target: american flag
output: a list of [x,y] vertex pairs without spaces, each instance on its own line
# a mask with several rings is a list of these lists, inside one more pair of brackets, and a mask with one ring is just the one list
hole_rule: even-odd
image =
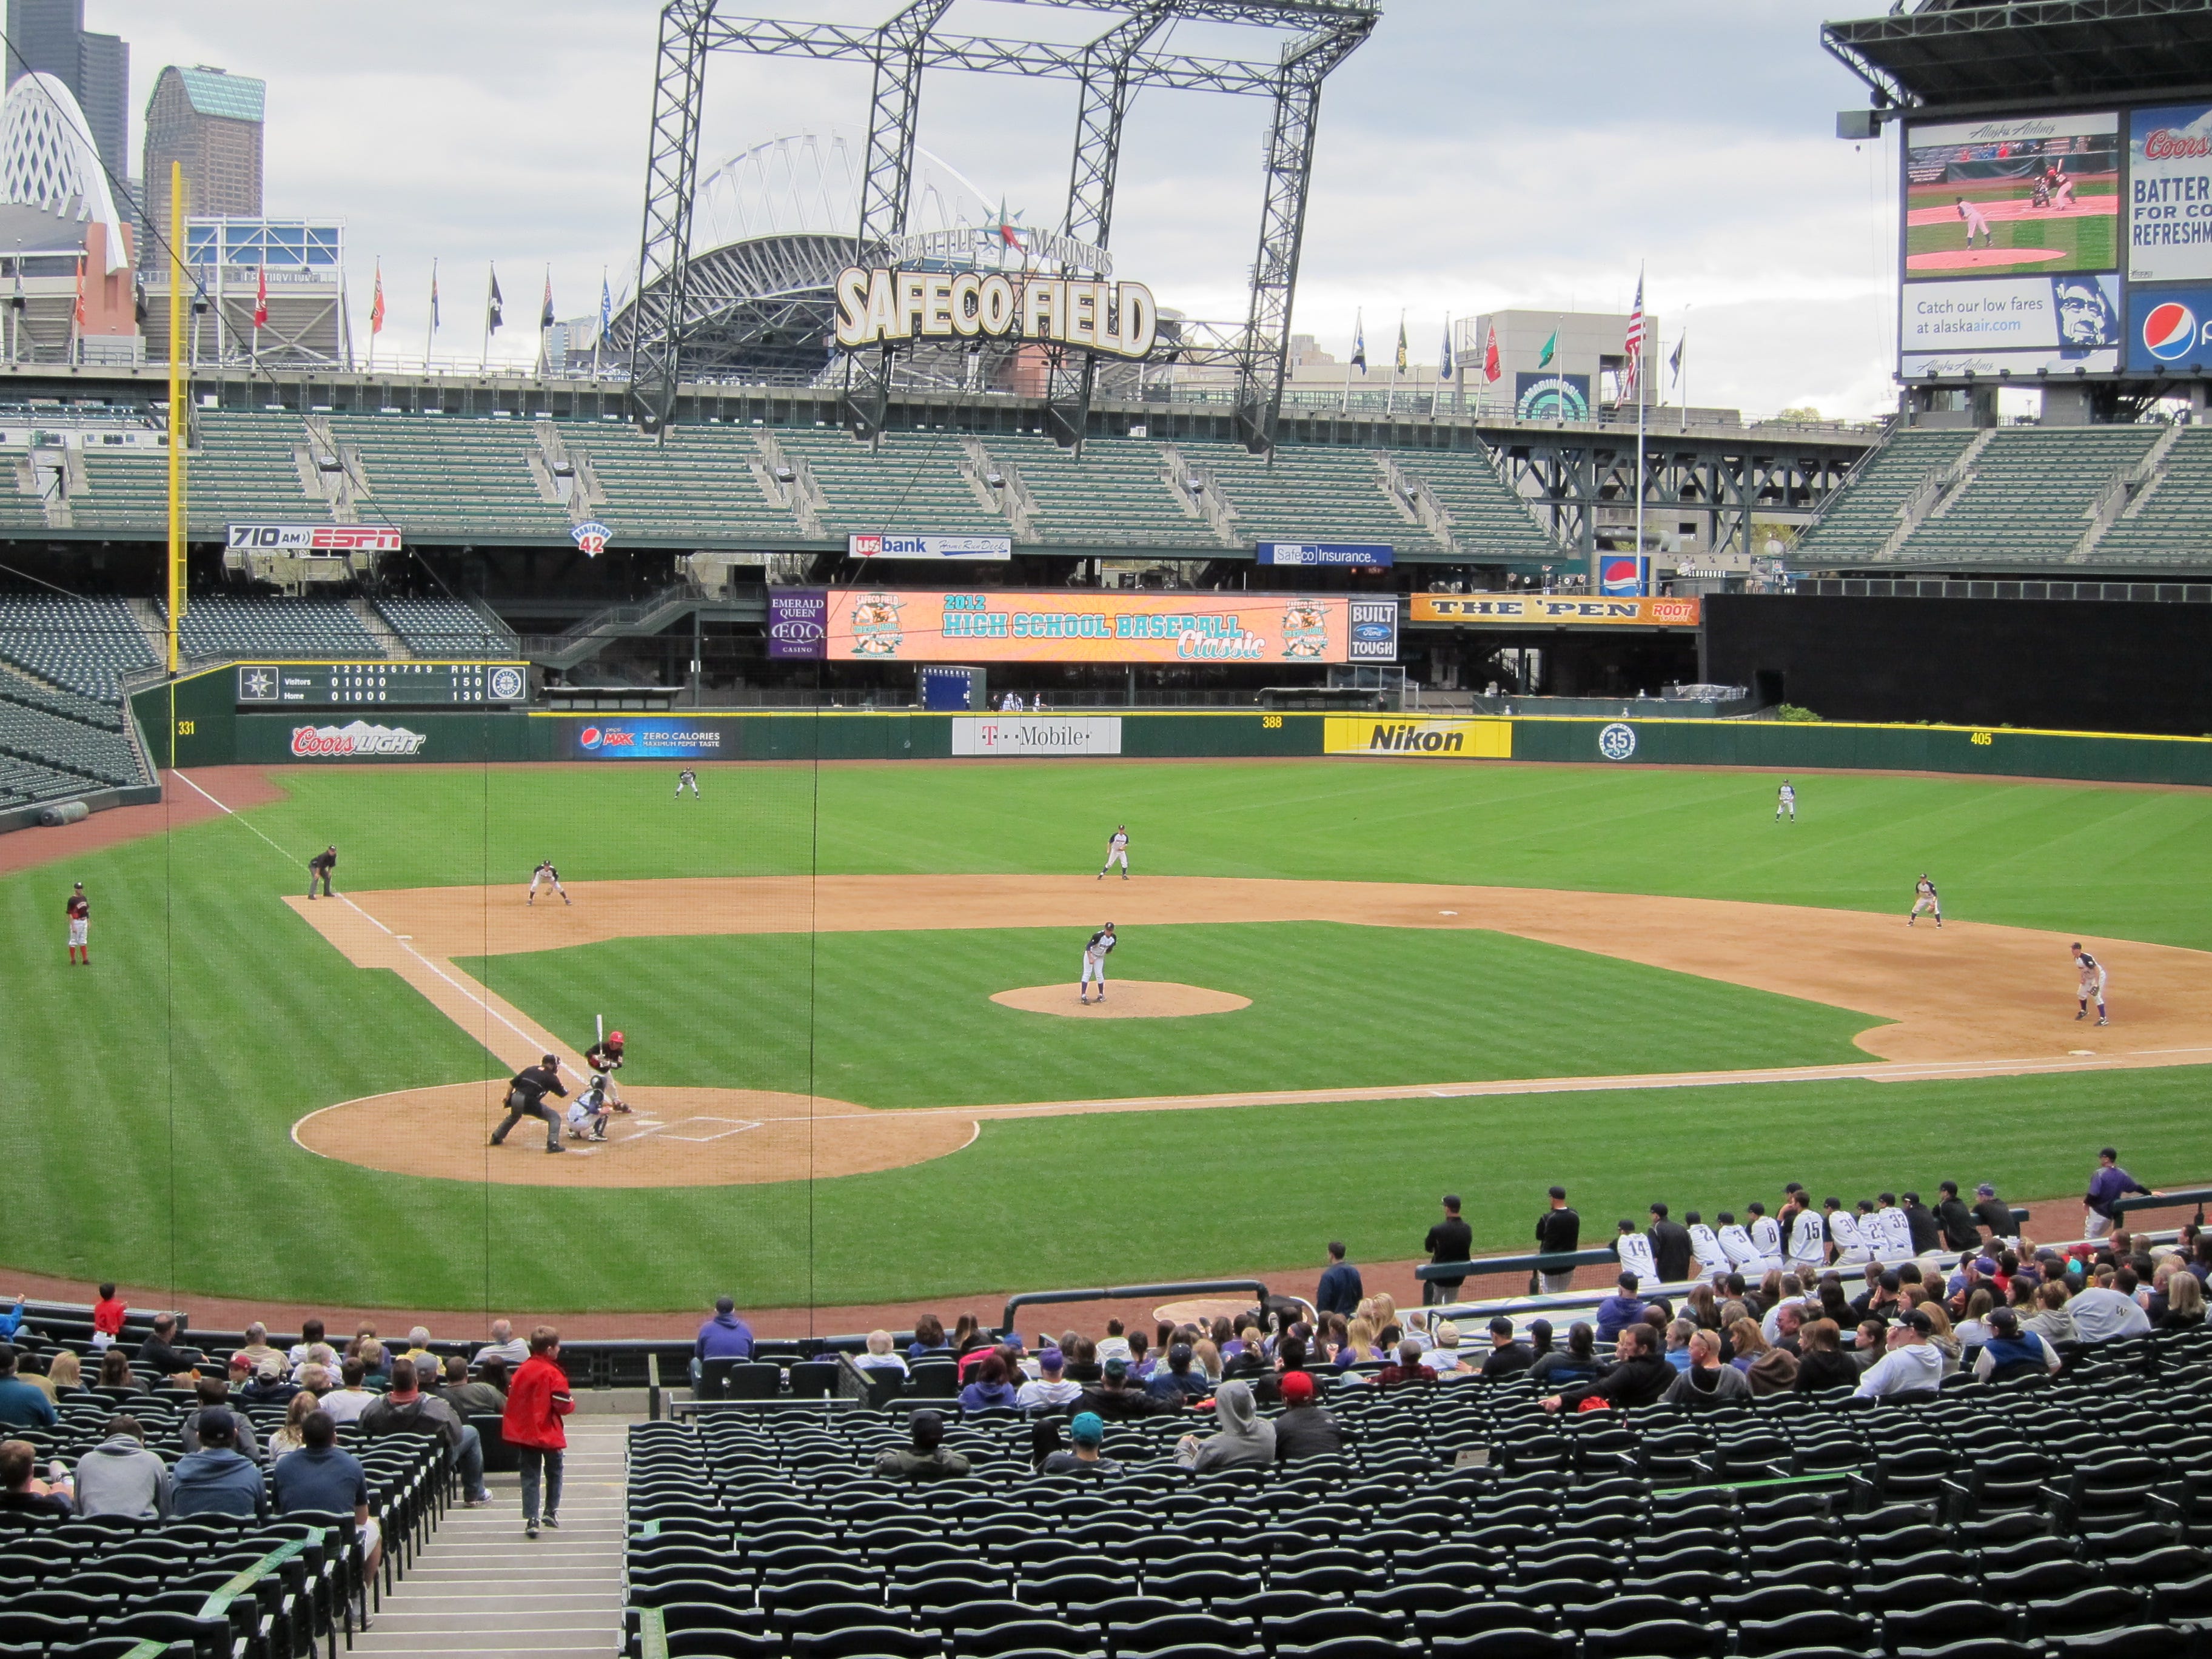
[[1625,340],[1624,392],[1630,398],[1637,396],[1640,380],[1641,360],[1646,340],[1647,326],[1644,304],[1644,276],[1639,270],[1639,276]]

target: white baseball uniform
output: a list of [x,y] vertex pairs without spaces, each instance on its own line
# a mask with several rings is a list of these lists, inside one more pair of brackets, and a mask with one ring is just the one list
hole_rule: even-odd
[[1942,920],[1940,901],[1935,884],[1923,876],[1916,884],[1916,896],[1908,920],[1927,912],[1933,912],[1939,927]]
[[1660,1283],[1654,1254],[1649,1239],[1642,1234],[1619,1235],[1615,1241],[1616,1254],[1623,1270],[1636,1274],[1639,1293],[1656,1289]]
[[1115,933],[1109,929],[1101,929],[1091,937],[1083,951],[1081,988],[1095,981],[1098,984],[1102,998],[1106,982],[1105,966],[1106,958],[1117,943]]
[[1837,1265],[1863,1265],[1873,1259],[1872,1251],[1862,1232],[1857,1218],[1848,1209],[1839,1208],[1829,1213],[1826,1218],[1827,1233],[1838,1249]]
[[1126,831],[1117,830],[1109,839],[1109,853],[1101,874],[1118,863],[1126,877],[1128,872],[1127,846],[1129,838]]
[[1724,1276],[1733,1270],[1732,1263],[1712,1229],[1700,1221],[1688,1226],[1694,1253],[1705,1277]]
[[1914,1255],[1909,1223],[1902,1210],[1894,1206],[1879,1207],[1871,1218],[1875,1259],[1884,1263],[1899,1263],[1911,1260]]
[[1757,1268],[1762,1273],[1784,1267],[1784,1244],[1779,1224],[1774,1218],[1762,1215],[1753,1221],[1748,1227],[1749,1237],[1758,1253]]
[[1719,1230],[1718,1237],[1721,1247],[1729,1258],[1730,1273],[1740,1272],[1749,1274],[1758,1271],[1760,1254],[1747,1230],[1740,1224],[1731,1224]]
[[1788,1249],[1791,1261],[1802,1267],[1819,1267],[1826,1264],[1826,1228],[1820,1212],[1807,1206],[1798,1212],[1790,1231]]
[[550,884],[550,888],[566,901],[568,897],[553,864],[550,860],[540,864],[533,872],[526,902],[534,902],[534,897],[541,884]]

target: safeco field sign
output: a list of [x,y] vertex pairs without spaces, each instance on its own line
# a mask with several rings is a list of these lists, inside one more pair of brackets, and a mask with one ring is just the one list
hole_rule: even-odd
[[1324,720],[1323,752],[1331,755],[1366,755],[1455,758],[1511,758],[1512,722],[1497,719],[1431,719],[1416,717],[1330,715]]

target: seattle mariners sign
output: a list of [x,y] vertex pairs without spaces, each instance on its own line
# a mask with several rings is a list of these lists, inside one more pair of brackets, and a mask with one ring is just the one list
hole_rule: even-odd
[[1028,276],[1017,273],[919,270],[852,266],[836,278],[836,343],[848,350],[927,339],[1019,339],[1078,347],[1107,356],[1138,360],[1149,355],[1158,334],[1158,304],[1142,283]]

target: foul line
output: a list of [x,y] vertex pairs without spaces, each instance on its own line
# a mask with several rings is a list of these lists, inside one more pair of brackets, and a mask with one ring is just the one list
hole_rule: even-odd
[[[545,1033],[532,1034],[491,1005],[472,985],[459,981],[352,899],[349,895],[336,896],[349,908],[379,929],[426,969],[492,1020],[502,1025],[527,1045],[559,1050]],[[197,783],[180,769],[173,769],[173,775],[197,792],[227,817],[236,819],[280,856],[290,862],[295,857],[256,825]],[[560,1068],[582,1081],[587,1074],[563,1056]]]

